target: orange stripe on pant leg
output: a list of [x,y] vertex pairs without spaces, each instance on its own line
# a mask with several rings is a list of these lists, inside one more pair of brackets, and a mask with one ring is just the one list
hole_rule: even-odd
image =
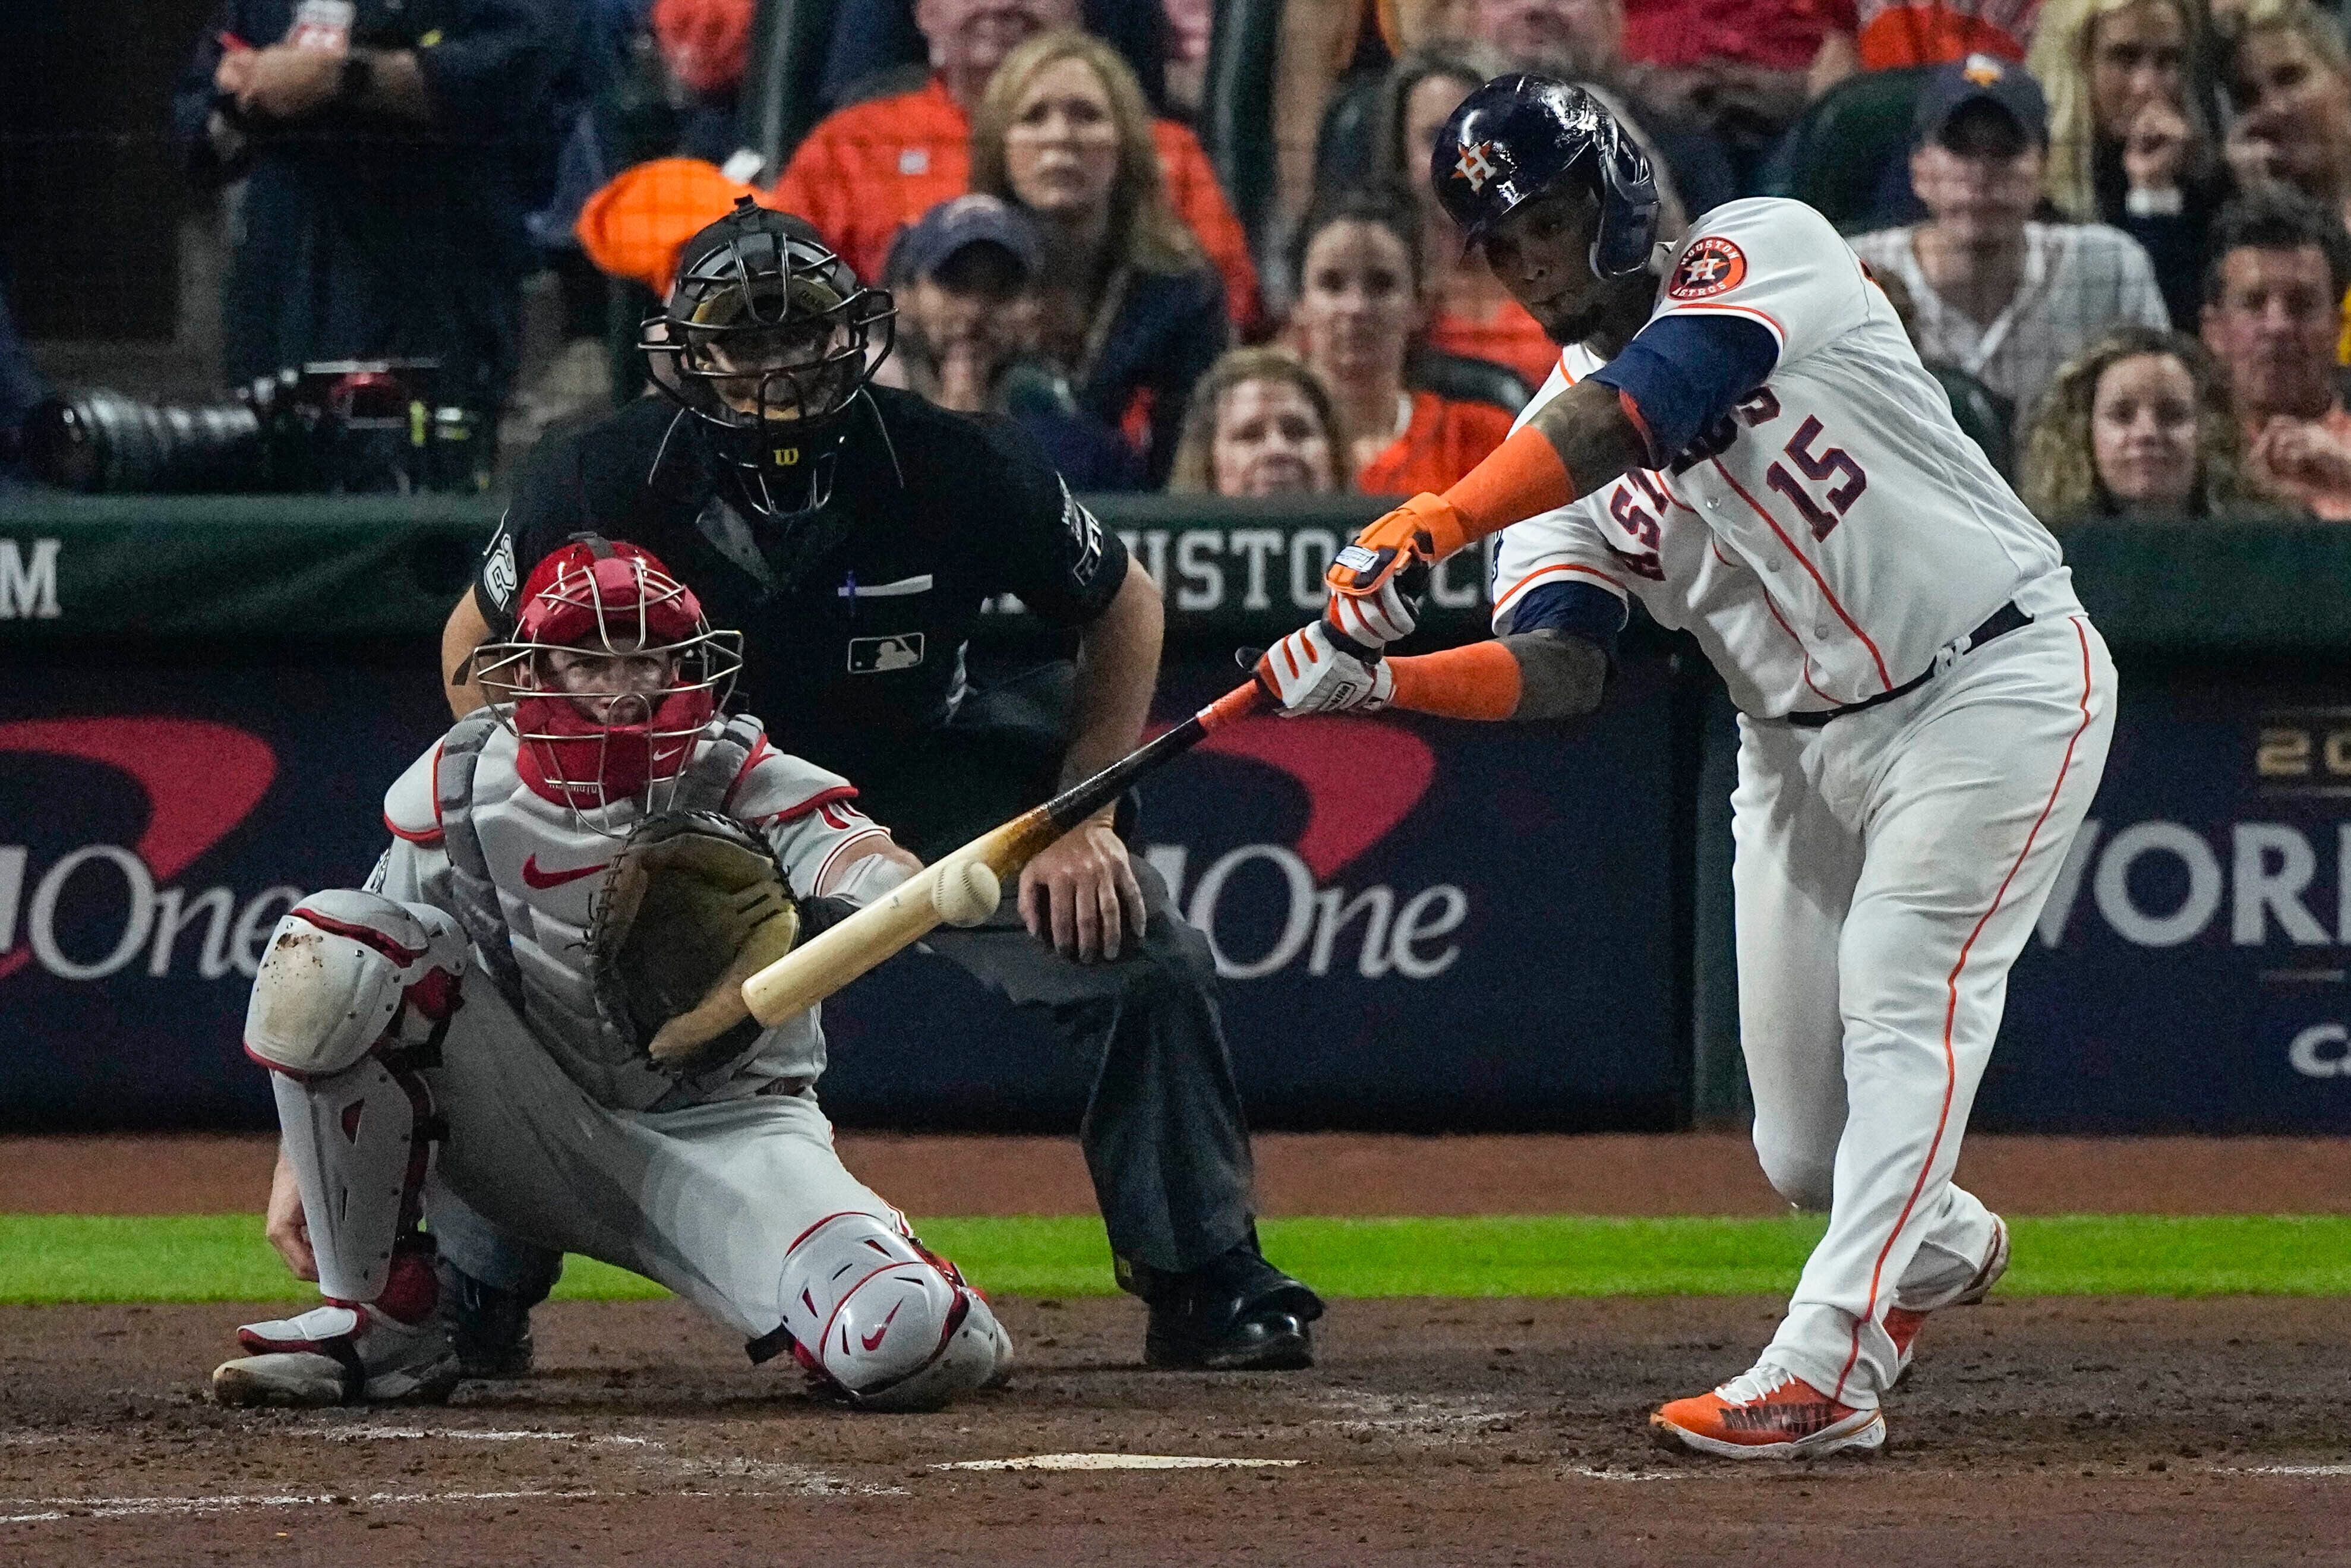
[[1939,1148],[1956,1089],[1956,1062],[1952,1041],[1957,1005],[1957,986],[1974,943],[2004,900],[2005,894],[2033,845],[2060,793],[2080,738],[2091,720],[2087,704],[2091,687],[2090,662],[2081,618],[2074,617],[2083,661],[2082,718],[2066,748],[2056,780],[2019,854],[1996,893],[1992,903],[1970,933],[1947,979],[1948,1001],[1942,1043],[1947,1076],[1938,1125],[1917,1180],[1875,1263],[1865,1312],[1855,1321],[1850,1353],[1830,1397],[1839,1399],[1857,1360],[1862,1326],[1875,1321],[1875,1307],[1885,1262],[1921,1194]]

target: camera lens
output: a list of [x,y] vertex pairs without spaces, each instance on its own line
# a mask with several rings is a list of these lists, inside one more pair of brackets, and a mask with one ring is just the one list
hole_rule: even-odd
[[26,463],[34,476],[59,487],[91,493],[235,492],[266,488],[268,465],[261,419],[244,402],[189,408],[149,403],[99,388],[50,400],[28,415],[24,438]]

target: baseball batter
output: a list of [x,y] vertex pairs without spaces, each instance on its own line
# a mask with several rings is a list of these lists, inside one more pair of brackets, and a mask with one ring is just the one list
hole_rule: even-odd
[[[790,1350],[822,1392],[886,1409],[930,1407],[1009,1370],[1010,1343],[985,1302],[841,1164],[813,1092],[825,1048],[813,1009],[765,1031],[746,1021],[696,1057],[669,1061],[642,1007],[703,942],[645,841],[678,827],[662,854],[714,854],[762,873],[729,883],[721,912],[746,913],[745,936],[790,943],[791,915],[771,873],[803,891],[802,923],[894,887],[916,863],[856,808],[847,781],[773,748],[757,720],[717,715],[739,659],[735,634],[711,632],[695,598],[643,549],[583,535],[540,563],[524,588],[512,641],[484,650],[481,680],[500,703],[465,717],[392,786],[383,812],[394,838],[366,888],[313,894],[282,920],[255,979],[246,1050],[269,1069],[325,1304],[296,1318],[240,1328],[245,1355],[217,1368],[212,1385],[222,1403],[317,1405],[444,1396],[459,1375],[420,1217],[427,1178],[437,1173],[434,1212],[452,1200],[528,1242],[598,1258],[659,1281],[745,1337],[756,1360]],[[622,875],[639,873],[628,940],[608,944]]]
[[[1822,215],[1791,200],[1739,200],[1662,241],[1646,164],[1603,109],[1576,88],[1522,75],[1487,83],[1460,105],[1437,144],[1431,174],[1448,211],[1564,353],[1505,445],[1445,496],[1420,495],[1369,528],[1333,565],[1328,615],[1270,650],[1259,671],[1293,713],[1391,705],[1468,718],[1559,717],[1597,704],[1630,600],[1700,643],[1740,709],[1734,873],[1742,1043],[1756,1105],[1753,1139],[1769,1179],[1791,1201],[1831,1215],[1778,1332],[1750,1370],[1653,1415],[1659,1435],[1710,1455],[1781,1458],[1882,1445],[1881,1400],[1906,1367],[1928,1312],[1980,1300],[2007,1265],[2002,1221],[1950,1180],[1972,1099],[1998,1030],[2008,976],[2099,782],[2114,720],[2116,674],[2051,538],[1956,424],[1878,287]],[[1493,642],[1420,657],[1381,659],[1377,650],[1412,624],[1399,574],[1498,531]]]

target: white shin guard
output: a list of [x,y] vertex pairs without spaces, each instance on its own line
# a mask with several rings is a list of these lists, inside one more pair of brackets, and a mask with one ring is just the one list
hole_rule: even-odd
[[412,1076],[394,1074],[377,1055],[341,1071],[305,1081],[272,1072],[285,1152],[299,1184],[321,1291],[330,1300],[352,1302],[375,1301],[388,1283],[395,1242],[413,1226],[430,1154],[430,1104],[421,1083]]
[[437,1125],[419,1068],[430,1064],[457,1005],[465,962],[465,939],[450,915],[427,904],[405,904],[360,890],[333,889],[311,894],[281,920],[256,977],[244,1039],[248,1054],[271,1070],[286,1155],[298,1178],[323,1294],[337,1302],[372,1303],[387,1288],[396,1245],[413,1238]]

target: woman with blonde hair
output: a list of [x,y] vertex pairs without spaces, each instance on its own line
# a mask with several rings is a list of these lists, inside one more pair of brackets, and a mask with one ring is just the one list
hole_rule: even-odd
[[1041,348],[1068,378],[1078,406],[1123,432],[1143,455],[1154,483],[1165,479],[1191,387],[1223,351],[1230,332],[1222,282],[1169,204],[1148,107],[1129,68],[1109,46],[1082,32],[1055,28],[1016,47],[997,69],[972,119],[970,188],[1025,208],[1046,237],[1040,319]]
[[2104,223],[2129,233],[2147,251],[2173,321],[2196,319],[2207,226],[2228,193],[2228,179],[2215,151],[2200,8],[2191,0],[2053,0],[2042,11],[2028,63],[2050,106],[2050,145],[2044,191],[2062,216],[2077,223]]
[[2058,371],[2035,411],[2029,433],[2022,495],[2038,517],[2053,528],[2089,517],[2122,516],[2201,517],[2255,508],[2274,509],[2276,504],[2258,488],[2247,467],[2243,434],[2220,367],[2199,342],[2180,333],[2130,324],[2105,334]]
[[2218,74],[2235,114],[2225,152],[2237,181],[2249,187],[2266,182],[2280,182],[2325,204],[2351,224],[2351,53],[2336,21],[2304,0],[2249,0],[2233,9],[2222,26]]
[[1250,498],[1293,494],[1332,494],[1348,489],[1341,459],[1345,437],[1330,391],[1302,360],[1280,347],[1235,349],[1219,359],[1193,392],[1167,487],[1171,493]]

